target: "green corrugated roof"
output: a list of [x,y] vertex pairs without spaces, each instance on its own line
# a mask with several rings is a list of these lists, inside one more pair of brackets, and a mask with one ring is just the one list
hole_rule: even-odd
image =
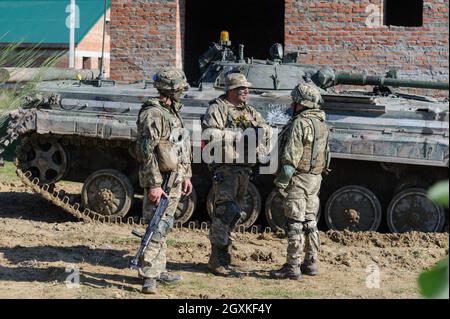
[[[45,1],[41,0],[0,0],[0,42],[5,43],[17,42],[28,43],[57,44],[69,44],[69,29],[66,25],[66,21],[68,21],[70,0],[49,0]],[[79,9],[79,28],[75,29],[75,41],[77,45],[102,16],[104,9],[104,0],[76,0],[76,4]]]

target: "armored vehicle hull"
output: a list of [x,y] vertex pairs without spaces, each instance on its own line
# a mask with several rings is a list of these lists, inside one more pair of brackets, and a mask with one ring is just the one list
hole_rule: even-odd
[[[191,88],[184,94],[181,114],[193,140],[193,182],[195,190],[189,198],[182,199],[176,218],[179,223],[189,222],[196,207],[200,219],[207,220],[207,215],[212,213],[211,177],[207,166],[202,160],[202,141],[197,129],[210,101],[223,93],[223,77],[230,72],[242,72],[252,84],[249,103],[255,107],[272,127],[281,129],[290,118],[290,90],[300,82],[311,82],[321,90],[328,123],[330,127],[331,171],[324,179],[320,195],[322,221],[319,225],[338,230],[373,231],[383,225],[382,229],[398,232],[414,230],[430,232],[440,232],[446,223],[444,210],[426,197],[426,189],[439,180],[448,179],[449,141],[449,99],[439,101],[431,97],[400,93],[393,88],[406,87],[448,90],[448,82],[433,82],[397,79],[397,72],[391,71],[385,76],[378,76],[340,72],[325,66],[298,64],[291,53],[283,57],[282,46],[277,44],[271,48],[271,58],[267,60],[245,59],[242,44],[237,55],[232,52],[227,38],[219,44],[213,45],[199,60],[202,74],[197,87]],[[42,82],[38,88],[39,96],[22,109],[12,113],[7,136],[0,139],[0,146],[18,138],[20,143],[16,150],[18,172],[25,182],[46,197],[80,218],[89,219],[122,218],[128,215],[135,195],[142,193],[138,181],[138,167],[134,152],[137,116],[143,102],[150,97],[157,97],[157,91],[147,82],[123,85],[99,78],[83,81],[56,81]],[[243,207],[246,213],[239,226],[249,229],[259,218],[260,224],[268,224],[274,230],[283,230],[284,220],[281,207],[281,200],[273,190],[273,174],[254,174]],[[72,204],[70,198],[53,189],[52,185],[61,180],[82,182],[81,203]],[[373,86],[372,90],[335,91],[335,85]],[[85,210],[79,214],[79,208],[84,206]]]
[[[330,149],[332,153],[331,172],[324,180],[321,192],[322,215],[327,226],[333,229],[348,229],[356,231],[377,230],[382,223],[393,232],[416,230],[433,232],[443,230],[445,215],[442,208],[432,203],[426,196],[426,189],[436,181],[448,178],[448,102],[430,98],[397,93],[383,96],[363,91],[339,93],[324,93],[324,108],[331,131]],[[142,192],[138,184],[138,169],[134,154],[134,145],[136,138],[136,119],[142,103],[148,98],[157,95],[156,90],[143,84],[115,85],[98,87],[73,81],[42,82],[39,88],[40,93],[59,94],[59,103],[42,105],[22,112],[21,120],[27,113],[28,121],[22,121],[21,142],[17,149],[17,164],[19,169],[31,172],[31,178],[37,177],[40,184],[51,184],[64,180],[83,183],[82,204],[99,215],[113,218],[126,216],[132,204],[134,195]],[[261,175],[253,180],[246,199],[247,218],[240,223],[248,229],[260,216],[261,223],[267,222],[274,230],[282,230],[283,219],[279,199],[273,191],[272,175]],[[272,126],[281,128],[289,119],[289,90],[262,90],[254,89],[250,101]],[[177,220],[184,223],[190,219],[197,205],[200,216],[212,211],[208,195],[211,185],[209,172],[205,163],[193,163],[193,182],[196,192],[189,198],[185,198],[179,208]],[[192,128],[205,112],[209,101],[224,92],[206,82],[199,88],[191,88],[184,96],[182,114],[186,127]],[[201,145],[193,144],[195,152],[201,152]]]

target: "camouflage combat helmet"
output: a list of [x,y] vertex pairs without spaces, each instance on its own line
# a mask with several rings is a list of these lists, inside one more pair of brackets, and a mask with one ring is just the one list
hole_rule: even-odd
[[158,89],[158,90],[177,91],[186,89],[188,85],[187,82],[186,77],[183,71],[174,67],[164,67],[154,75],[153,79],[154,81],[154,87]]
[[300,104],[308,108],[319,108],[323,101],[320,93],[318,89],[311,85],[303,83],[298,85],[291,91],[291,95],[293,102]]

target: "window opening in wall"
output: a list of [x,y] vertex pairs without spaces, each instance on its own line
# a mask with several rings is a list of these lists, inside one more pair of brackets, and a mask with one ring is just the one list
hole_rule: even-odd
[[423,26],[423,10],[424,0],[384,0],[384,25],[400,26],[413,27],[418,27]]
[[91,58],[89,57],[83,57],[83,61],[82,66],[83,69],[91,69]]

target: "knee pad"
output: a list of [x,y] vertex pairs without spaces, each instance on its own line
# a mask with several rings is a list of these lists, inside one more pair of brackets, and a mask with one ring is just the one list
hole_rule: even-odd
[[288,219],[285,225],[285,230],[288,237],[293,237],[304,234],[303,233],[303,226],[302,222],[297,221],[290,219]]
[[223,223],[233,228],[235,227],[239,220],[242,216],[242,209],[234,202],[227,202],[223,204],[223,209],[220,210],[224,212],[221,215],[217,216]]

